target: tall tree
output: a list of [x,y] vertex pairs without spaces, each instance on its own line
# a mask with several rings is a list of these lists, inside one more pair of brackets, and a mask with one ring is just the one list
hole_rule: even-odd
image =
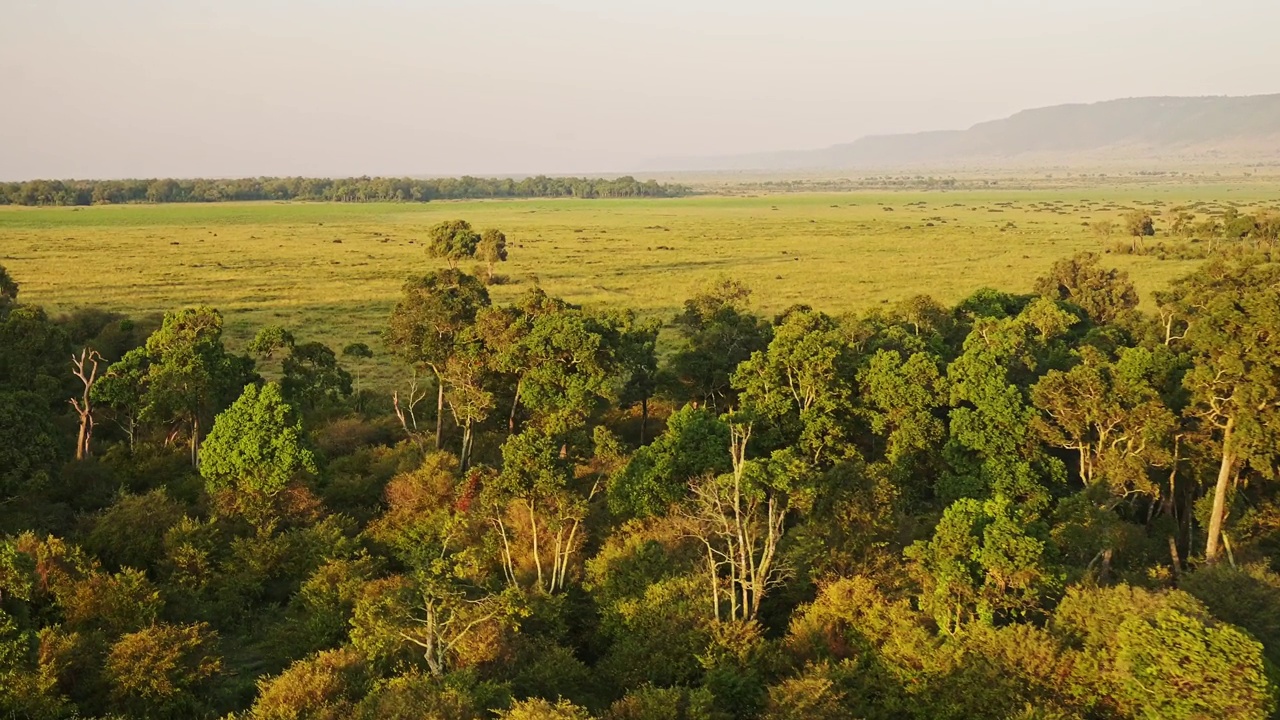
[[740,363],[767,346],[770,338],[770,326],[750,311],[747,303],[752,291],[739,281],[721,279],[685,302],[684,310],[673,319],[681,340],[670,361],[674,374],[690,400],[721,410],[731,407],[733,398],[730,377]]
[[1077,351],[1081,363],[1066,371],[1052,370],[1040,379],[1031,391],[1035,405],[1045,414],[1033,423],[1044,440],[1052,445],[1076,451],[1079,455],[1079,475],[1086,485],[1104,481],[1115,495],[1123,497],[1136,493],[1155,498],[1161,493],[1150,474],[1153,466],[1168,465],[1177,421],[1173,411],[1166,405],[1151,375],[1159,374],[1161,362],[1147,349],[1123,348],[1119,361],[1112,363],[1099,351],[1086,345]]
[[168,439],[173,440],[186,432],[193,466],[198,464],[202,429],[217,411],[233,400],[238,390],[257,378],[250,358],[228,354],[222,342],[223,317],[215,310],[203,306],[166,314],[163,325],[147,339],[145,347],[130,352],[109,368],[104,379],[101,398],[118,408],[127,408],[125,414],[138,420],[168,425]]
[[761,438],[772,447],[796,447],[814,464],[840,454],[850,442],[853,413],[852,399],[855,370],[851,350],[835,321],[827,315],[806,309],[797,309],[787,314],[774,331],[772,339],[765,350],[755,352],[735,369],[731,387],[739,391],[742,408],[760,421],[757,430],[765,429],[773,436]]
[[437,385],[437,408],[435,441],[438,449],[442,444],[445,397],[445,365],[455,351],[455,344],[463,331],[474,323],[478,312],[490,304],[488,293],[478,279],[454,269],[429,273],[409,280],[403,286],[403,296],[392,312],[384,338],[389,349],[404,362],[416,368],[431,370]]
[[482,233],[475,250],[475,256],[481,261],[485,263],[486,273],[485,280],[487,284],[493,284],[496,266],[498,262],[505,262],[508,258],[508,245],[506,236],[502,231],[494,229],[487,229]]
[[1280,267],[1273,265],[1210,265],[1176,283],[1166,300],[1179,309],[1186,326],[1184,339],[1192,354],[1194,364],[1184,381],[1193,398],[1188,412],[1220,437],[1221,453],[1206,543],[1206,561],[1213,562],[1219,558],[1230,490],[1239,475],[1247,469],[1266,479],[1276,478],[1280,443],[1280,292]]
[[77,415],[79,423],[75,454],[77,459],[83,459],[91,454],[91,443],[94,421],[92,402],[92,391],[98,377],[99,365],[103,358],[97,351],[90,348],[84,348],[79,355],[72,358],[73,375],[83,384],[80,398],[72,397],[69,402]]

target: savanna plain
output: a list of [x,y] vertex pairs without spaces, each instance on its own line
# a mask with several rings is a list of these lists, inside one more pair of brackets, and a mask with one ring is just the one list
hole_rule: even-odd
[[[1280,180],[1241,179],[1220,182],[1078,183],[1046,188],[701,195],[659,199],[547,199],[456,201],[421,203],[220,203],[0,209],[0,262],[23,281],[23,298],[54,313],[95,305],[137,317],[201,303],[223,312],[231,345],[244,345],[262,325],[277,324],[335,346],[364,341],[374,349],[405,278],[444,265],[426,254],[428,230],[442,220],[465,219],[478,229],[498,228],[508,236],[509,258],[496,272],[506,281],[489,289],[496,302],[508,302],[535,284],[555,296],[596,308],[632,308],[642,315],[669,319],[696,290],[720,276],[740,280],[753,290],[752,307],[767,316],[801,303],[832,314],[859,312],[924,293],[947,305],[982,287],[1025,293],[1055,260],[1086,250],[1104,254],[1104,264],[1129,271],[1146,304],[1154,291],[1197,267],[1198,261],[1107,252],[1123,238],[1122,215],[1138,208],[1154,216],[1158,244],[1168,229],[1162,219],[1188,207],[1207,213],[1234,207],[1243,213],[1280,204]],[[390,381],[393,364],[378,359],[371,380]],[[1115,234],[1100,237],[1093,224],[1114,221]]]

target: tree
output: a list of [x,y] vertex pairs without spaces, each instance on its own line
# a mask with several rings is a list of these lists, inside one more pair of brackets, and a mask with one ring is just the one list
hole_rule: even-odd
[[628,311],[615,318],[618,337],[616,356],[624,382],[618,398],[622,407],[632,407],[639,402],[641,409],[641,419],[639,433],[639,444],[643,445],[646,441],[650,401],[659,388],[660,376],[657,342],[662,323],[654,319],[638,322],[633,312]]
[[268,383],[260,388],[253,385],[246,386],[240,398],[217,417],[205,444],[205,451],[199,468],[211,495],[229,491],[267,497],[274,495],[305,474],[317,472],[312,452],[307,448],[300,421],[296,419],[293,409],[284,399],[278,384]]
[[1280,442],[1280,341],[1280,296],[1275,289],[1280,280],[1280,268],[1272,265],[1229,266],[1214,263],[1176,283],[1168,298],[1186,323],[1185,340],[1195,363],[1183,382],[1193,397],[1188,412],[1221,438],[1221,456],[1206,541],[1206,561],[1215,562],[1219,557],[1227,511],[1228,494],[1236,478],[1248,468],[1264,478],[1274,480]]
[[292,403],[305,410],[313,410],[325,402],[332,403],[352,393],[352,380],[350,375],[339,363],[336,355],[330,347],[318,342],[299,343],[292,332],[277,326],[262,327],[248,347],[250,351],[268,360],[283,351],[281,388],[286,398]]
[[98,375],[99,364],[104,358],[95,350],[84,348],[78,357],[72,356],[73,375],[81,381],[83,388],[80,398],[73,397],[69,401],[79,418],[79,428],[76,444],[75,457],[79,460],[92,455],[91,443],[94,420],[92,404],[92,391]]
[[1177,421],[1173,411],[1167,407],[1151,376],[1160,372],[1160,362],[1150,350],[1132,348],[1122,349],[1119,361],[1113,364],[1094,348],[1084,345],[1077,352],[1081,362],[1068,371],[1052,370],[1042,377],[1032,389],[1033,402],[1045,414],[1034,423],[1041,436],[1052,445],[1076,451],[1079,455],[1079,474],[1086,486],[1104,481],[1119,498],[1135,492],[1157,498],[1161,492],[1150,477],[1150,467],[1168,464],[1171,460],[1171,447]]
[[481,238],[472,228],[470,224],[462,219],[442,222],[432,227],[429,232],[428,254],[432,257],[445,259],[451,270],[455,270],[462,260],[474,256]]
[[1101,325],[1113,323],[1137,307],[1139,300],[1138,294],[1127,273],[1119,270],[1100,268],[1100,258],[1097,254],[1085,252],[1056,262],[1048,274],[1037,279],[1034,291],[1053,300],[1068,302],[1081,308],[1093,322]]
[[1073,678],[1078,691],[1121,717],[1200,718],[1268,718],[1275,708],[1275,689],[1270,682],[1260,643],[1236,627],[1218,621],[1196,600],[1181,590],[1154,592],[1122,584],[1103,588],[1078,587],[1070,589],[1051,617],[1051,631],[1082,650]]
[[[496,534],[504,575],[509,586],[527,587],[539,593],[556,593],[567,587],[573,559],[582,548],[584,540],[582,531],[588,505],[600,488],[596,482],[584,493],[576,486],[572,465],[562,450],[563,444],[542,429],[531,427],[507,438],[502,447],[503,464],[500,474],[483,488],[482,500]],[[528,562],[517,563],[524,556]]]
[[871,430],[881,438],[880,451],[869,458],[874,460],[882,457],[889,465],[892,476],[901,490],[908,491],[915,501],[928,496],[928,488],[922,486],[921,478],[937,474],[937,467],[929,468],[934,451],[946,438],[946,425],[942,418],[948,397],[942,359],[927,352],[913,353],[904,360],[901,351],[883,349],[876,352],[859,374],[860,399],[865,404],[861,412],[870,419]]
[[34,392],[0,390],[0,498],[10,498],[48,484],[52,477],[52,470],[60,454],[59,434],[48,411],[46,399]]
[[[475,425],[485,420],[494,406],[493,394],[487,388],[490,363],[482,343],[464,341],[445,363],[443,378],[447,387],[445,398],[458,425],[463,428],[460,453],[462,471],[469,469]],[[469,333],[469,329],[463,333],[465,338]]]
[[778,548],[786,529],[786,521],[791,509],[789,489],[793,481],[788,472],[795,469],[782,462],[760,462],[747,459],[747,451],[753,428],[750,422],[731,414],[724,416],[731,430],[730,453],[733,470],[722,476],[706,475],[691,482],[691,499],[680,512],[688,523],[690,534],[704,545],[711,605],[716,620],[754,620],[759,616],[760,604],[769,592],[781,586],[789,575],[789,569],[779,562]]
[[1155,232],[1153,220],[1149,214],[1141,210],[1134,210],[1124,215],[1123,222],[1126,234],[1132,238],[1132,252],[1136,253],[1140,250],[1142,238],[1154,236]]
[[342,351],[342,356],[349,359],[355,366],[355,386],[354,390],[358,404],[361,391],[361,361],[373,358],[374,354],[367,344],[358,342],[346,345]]
[[227,353],[222,342],[222,316],[215,310],[203,307],[167,313],[161,327],[148,338],[145,347],[128,353],[109,368],[101,383],[103,400],[119,409],[130,419],[169,424],[168,441],[172,441],[184,431],[187,435],[193,465],[198,465],[202,427],[207,420],[234,397],[234,393],[257,376],[252,372],[253,362],[246,357],[236,357]]
[[111,647],[105,662],[106,674],[111,683],[113,697],[125,708],[139,717],[156,718],[176,718],[196,716],[208,711],[209,683],[222,672],[222,662],[212,651],[218,636],[203,623],[188,625],[155,624],[124,636]]
[[0,264],[0,320],[6,315],[9,309],[15,304],[19,289],[19,285],[10,275],[4,267]]
[[954,471],[942,478],[941,493],[948,500],[960,497],[981,497],[997,491],[1038,510],[1048,500],[1043,481],[1057,476],[1062,466],[1055,458],[1048,457],[1037,444],[1031,426],[1037,412],[1029,405],[1028,390],[1039,375],[1068,360],[1061,338],[1077,319],[1042,297],[1011,318],[978,317],[964,343],[964,352],[947,367],[947,383],[950,390],[950,441],[944,451]]
[[482,234],[475,250],[475,256],[481,261],[485,263],[486,269],[486,284],[492,284],[494,279],[496,264],[500,262],[505,262],[508,258],[508,250],[507,239],[504,233],[495,229],[487,229]]
[[1115,229],[1115,223],[1110,220],[1098,220],[1089,224],[1090,230],[1099,240],[1105,244],[1111,237],[1114,233]]
[[741,362],[768,345],[771,332],[768,324],[750,312],[747,304],[751,290],[737,280],[721,279],[685,302],[685,308],[673,321],[681,341],[671,359],[671,366],[676,377],[689,399],[722,411],[732,405],[730,377]]
[[144,346],[127,352],[119,360],[108,367],[106,373],[95,382],[90,395],[91,400],[108,409],[109,413],[128,437],[130,449],[135,447],[137,434],[144,407],[148,381],[148,373],[151,361]]
[[953,633],[975,618],[991,624],[998,620],[1023,618],[1039,609],[1043,600],[1057,590],[1063,580],[1053,561],[1051,548],[1044,525],[1019,518],[1007,498],[998,495],[989,500],[960,499],[946,509],[930,540],[914,542],[904,553],[922,587],[921,607],[931,612],[942,629]]
[[501,720],[592,720],[592,716],[583,708],[563,699],[554,703],[538,697],[515,702],[510,709],[499,712],[497,717]]
[[815,465],[844,451],[850,437],[854,370],[853,359],[848,344],[831,317],[805,309],[798,309],[787,314],[775,329],[773,337],[765,350],[755,352],[736,369],[731,380],[732,387],[739,392],[742,409],[760,420],[761,429],[771,432],[772,436],[762,439],[772,447],[796,447]]
[[614,513],[622,516],[641,517],[664,514],[672,503],[681,500],[688,494],[690,481],[705,474],[720,475],[731,470],[729,450],[730,434],[728,425],[704,408],[687,406],[668,417],[666,431],[651,444],[637,450],[625,467],[610,480],[608,491],[609,506]]
[[446,579],[419,572],[412,578],[397,576],[370,583],[356,606],[352,624],[352,644],[375,660],[392,661],[399,656],[414,655],[421,657],[432,676],[439,677],[454,669],[464,668],[496,658],[502,649],[500,642],[512,626],[511,620],[515,610],[508,598],[501,595],[473,595]]
[[[473,277],[454,269],[429,273],[406,281],[403,290],[403,296],[393,310],[384,338],[389,348],[398,358],[416,368],[431,369],[437,384],[436,447],[442,445],[445,396],[444,367],[455,351],[455,343],[464,330],[473,324],[480,309],[490,305],[489,296],[483,285]],[[398,393],[396,399],[399,408]]]

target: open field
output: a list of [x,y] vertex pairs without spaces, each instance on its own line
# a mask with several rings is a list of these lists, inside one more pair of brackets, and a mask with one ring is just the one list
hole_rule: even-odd
[[[224,311],[233,343],[244,342],[261,324],[278,323],[295,329],[300,337],[341,344],[362,340],[379,350],[377,338],[405,277],[433,267],[422,243],[431,224],[454,217],[507,232],[512,258],[499,269],[511,282],[491,289],[496,301],[508,300],[537,282],[549,292],[583,304],[627,307],[667,317],[704,281],[725,274],[751,284],[757,309],[770,314],[800,301],[830,312],[860,311],[923,292],[950,303],[984,285],[1024,292],[1055,259],[1101,245],[1085,225],[1091,220],[1118,219],[1128,207],[1143,207],[1157,217],[1175,206],[1200,201],[1256,206],[1280,203],[1280,183],[1256,181],[1231,184],[1151,183],[1057,189],[710,196],[657,200],[543,200],[440,202],[425,204],[232,204],[0,209],[0,261],[22,285],[22,299],[57,312],[91,304],[140,315],[200,301]],[[1196,263],[1111,255],[1106,261],[1130,271],[1145,297]]]

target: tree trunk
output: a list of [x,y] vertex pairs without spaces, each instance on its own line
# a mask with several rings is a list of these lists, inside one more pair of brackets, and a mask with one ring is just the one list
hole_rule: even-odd
[[639,436],[639,444],[643,447],[646,437],[646,428],[649,411],[649,400],[647,396],[641,399],[642,413]]
[[89,442],[88,431],[88,425],[90,421],[88,414],[81,414],[79,421],[79,429],[75,457],[78,460],[83,460],[87,454],[87,450]]
[[1225,516],[1227,491],[1230,484],[1235,458],[1231,443],[1234,419],[1228,419],[1223,438],[1223,453],[1215,491],[1208,533],[1205,558],[1207,563],[1214,563],[1218,558],[1223,523]]
[[198,467],[199,454],[199,433],[200,425],[198,415],[192,418],[190,447],[192,467]]
[[531,530],[532,546],[532,552],[536,571],[537,585],[540,592],[544,589],[542,566],[539,553],[539,540],[537,524],[537,519],[535,514],[533,502],[531,500],[527,500]]
[[437,383],[438,389],[437,408],[435,446],[437,450],[441,449],[443,434],[444,401],[443,382],[437,372]]
[[514,434],[515,420],[523,378],[521,377],[517,382],[509,414],[508,423],[509,434]]

